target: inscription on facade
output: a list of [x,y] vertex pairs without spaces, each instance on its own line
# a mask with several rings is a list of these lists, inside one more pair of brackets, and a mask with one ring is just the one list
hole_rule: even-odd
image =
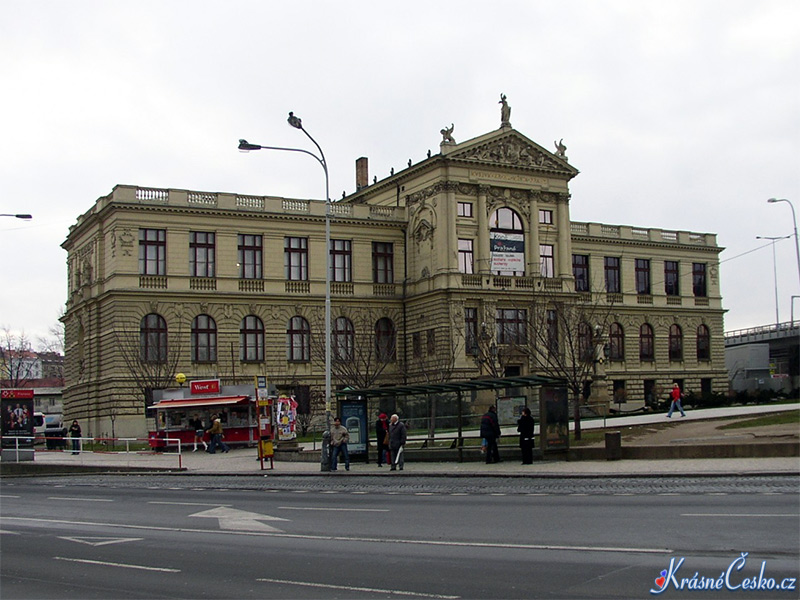
[[479,170],[470,170],[470,179],[475,180],[486,180],[499,181],[509,183],[520,183],[530,185],[536,185],[545,187],[549,185],[549,179],[542,177],[538,177],[523,175],[516,175]]

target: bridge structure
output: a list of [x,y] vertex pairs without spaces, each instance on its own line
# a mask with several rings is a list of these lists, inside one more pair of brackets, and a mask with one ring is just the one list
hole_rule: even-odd
[[791,321],[725,332],[725,361],[733,391],[751,391],[770,390],[796,394],[800,385],[800,321]]

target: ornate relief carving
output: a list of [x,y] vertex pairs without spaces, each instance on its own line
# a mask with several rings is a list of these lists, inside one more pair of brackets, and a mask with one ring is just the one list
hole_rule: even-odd
[[118,237],[121,250],[123,256],[132,256],[134,246],[135,238],[134,236],[128,228],[123,228]]
[[458,183],[456,191],[457,193],[463,196],[473,196],[473,197],[478,195],[478,186],[472,184]]
[[433,238],[434,228],[426,219],[421,219],[415,228],[413,235],[414,238],[417,243],[421,243],[426,240]]
[[467,150],[462,153],[457,153],[454,158],[533,168],[555,171],[565,171],[563,165],[553,159],[551,155],[547,154],[538,148],[515,137],[511,137],[484,144]]

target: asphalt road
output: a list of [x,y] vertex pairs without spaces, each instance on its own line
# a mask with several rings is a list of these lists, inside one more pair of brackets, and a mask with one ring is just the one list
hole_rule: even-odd
[[[138,477],[103,476],[4,480],[0,496],[0,588],[3,598],[645,598],[665,570],[664,597],[797,598],[799,591],[775,589],[800,576],[800,479],[796,477],[630,478],[410,478],[388,482],[366,477],[191,477],[146,475]],[[699,592],[685,587],[709,580],[723,589]],[[753,583],[774,589],[743,589]]]

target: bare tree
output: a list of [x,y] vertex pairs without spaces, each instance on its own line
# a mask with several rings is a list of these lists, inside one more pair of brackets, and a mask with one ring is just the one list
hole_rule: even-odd
[[174,384],[174,378],[180,358],[182,333],[180,329],[168,334],[165,327],[163,331],[155,329],[144,331],[140,323],[130,320],[117,322],[113,332],[115,345],[127,372],[134,384],[135,390],[145,398],[148,406],[152,401],[152,390],[167,388]]
[[0,344],[0,361],[2,361],[2,375],[0,379],[0,386],[11,388],[23,387],[32,380],[39,378],[38,366],[38,358],[32,350],[31,342],[24,331],[16,335],[7,326],[2,329]]

